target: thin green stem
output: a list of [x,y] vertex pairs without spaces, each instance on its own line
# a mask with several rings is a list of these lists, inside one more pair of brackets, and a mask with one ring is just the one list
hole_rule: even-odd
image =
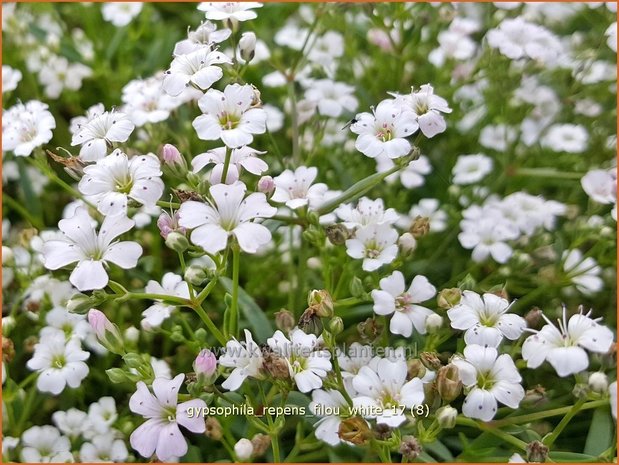
[[226,154],[225,156],[224,165],[221,178],[221,183],[226,184],[226,180],[229,168],[231,157],[232,150],[227,147],[226,148]]
[[200,293],[196,296],[195,301],[197,305],[201,305],[202,303],[214,288],[216,285],[218,281],[218,277],[214,277],[211,280]]
[[230,326],[228,332],[228,336],[238,337],[238,306],[239,284],[240,258],[240,247],[235,243],[232,247],[233,257],[232,274],[233,272],[232,281],[232,300],[230,310]]
[[26,220],[31,223],[31,225],[39,230],[45,229],[43,222],[36,218],[24,207],[18,202],[7,194],[4,192],[2,199],[6,202],[9,207],[15,211]]
[[[563,415],[569,412],[574,407],[568,406],[545,411],[505,418],[500,420],[494,421],[489,424],[495,427],[500,427],[508,425],[515,425],[528,423],[539,420],[555,416]],[[597,400],[595,401],[591,401],[583,404],[580,410],[594,409],[608,404],[608,400]]]
[[297,165],[301,162],[300,156],[299,139],[299,127],[297,109],[297,103],[295,87],[295,83],[293,79],[289,79],[287,86],[288,92],[288,96],[292,110],[291,109],[292,143],[292,157],[294,161]]
[[469,418],[459,416],[456,420],[456,424],[473,427],[485,432],[487,432],[520,449],[525,451],[527,447],[527,443],[497,428],[493,425],[488,425],[481,423]]
[[222,346],[226,345],[227,341],[226,337],[222,334],[203,308],[199,305],[192,307],[202,320],[206,326],[209,330]]
[[554,429],[543,441],[546,446],[550,447],[555,441],[567,425],[571,420],[581,409],[586,402],[586,398],[581,398],[575,403],[565,415]]
[[585,173],[565,172],[557,170],[553,168],[518,168],[511,176],[533,177],[550,178],[563,179],[567,179],[580,180]]

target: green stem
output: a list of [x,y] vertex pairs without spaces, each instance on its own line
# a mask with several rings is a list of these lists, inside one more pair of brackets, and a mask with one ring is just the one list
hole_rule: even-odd
[[139,293],[130,292],[124,295],[120,294],[108,294],[111,296],[125,297],[129,299],[148,300],[157,300],[161,301],[165,303],[170,303],[182,306],[186,306],[191,307],[191,301],[184,298],[168,295],[161,294]]
[[291,107],[292,143],[292,157],[297,165],[301,163],[300,157],[299,142],[299,127],[297,109],[297,102],[295,90],[295,83],[293,79],[289,78],[287,85],[288,92],[288,96],[290,101]]
[[233,256],[232,275],[232,300],[230,310],[230,326],[227,332],[229,336],[238,337],[238,305],[239,283],[240,257],[240,247],[235,243],[232,247]]
[[218,281],[218,277],[213,277],[213,278],[201,292],[196,296],[195,301],[198,305],[201,305],[202,303],[210,293],[212,290],[216,285]]
[[30,222],[32,226],[40,230],[44,229],[44,225],[43,222],[36,218],[24,207],[18,202],[7,194],[4,192],[2,199],[7,203],[10,208],[14,210],[19,214],[26,220]]
[[37,392],[36,385],[32,385],[28,391],[20,417],[20,418],[17,424],[17,434],[15,434],[15,437],[19,437],[25,428],[24,428],[30,416],[30,412],[35,401]]
[[195,309],[194,310],[200,317],[204,323],[221,345],[224,346],[226,345],[227,341],[226,337],[222,334],[203,308],[199,305],[191,308]]
[[226,184],[226,180],[229,168],[231,158],[231,154],[232,152],[227,146],[226,149],[226,153],[225,157],[223,170],[221,179],[221,183]]
[[[512,417],[508,417],[503,419],[491,422],[492,426],[496,427],[500,427],[508,425],[514,425],[528,423],[539,420],[568,413],[573,407],[569,406],[567,407],[562,407],[540,412]],[[596,400],[583,404],[580,410],[594,409],[608,404],[608,400]]]
[[569,179],[580,180],[585,173],[565,172],[559,171],[553,168],[518,168],[511,176],[536,177],[546,178]]
[[456,420],[456,424],[473,427],[485,432],[487,432],[520,449],[525,451],[527,447],[527,443],[497,428],[493,425],[488,425],[481,423],[469,418],[459,416]]
[[176,209],[180,208],[181,204],[179,203],[168,201],[157,201],[157,206],[159,206],[163,208],[169,208]]
[[546,437],[543,441],[544,444],[549,447],[551,446],[574,416],[578,413],[586,402],[586,398],[581,398],[575,403],[565,415],[554,429],[551,434]]

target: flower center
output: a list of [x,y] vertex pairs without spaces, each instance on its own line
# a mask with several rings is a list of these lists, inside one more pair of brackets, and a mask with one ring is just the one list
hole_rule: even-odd
[[371,241],[365,245],[365,257],[373,259],[378,258],[382,250],[381,249],[376,242],[377,241]]
[[290,361],[292,369],[295,374],[298,373],[305,371],[307,368],[307,359],[303,357],[295,356],[297,355],[292,355]]
[[64,367],[66,363],[66,359],[65,359],[64,355],[57,355],[52,358],[51,365],[54,368],[56,368],[60,369]]
[[129,176],[126,175],[120,178],[115,178],[115,191],[121,193],[125,194],[129,194],[133,186],[133,179]]
[[227,112],[223,112],[218,116],[220,125],[223,127],[221,128],[228,130],[236,128],[238,125],[240,120],[239,116],[235,114],[231,114]]
[[490,389],[494,386],[495,381],[491,376],[490,372],[478,372],[477,377],[477,386],[482,389]]
[[176,420],[176,407],[163,407],[161,415],[163,419],[168,421],[171,422],[175,422]]
[[383,123],[378,129],[376,135],[376,137],[384,142],[386,142],[392,140],[393,136],[393,127],[387,123]]
[[397,311],[407,310],[412,302],[412,296],[408,293],[404,293],[395,298],[396,310],[399,310]]

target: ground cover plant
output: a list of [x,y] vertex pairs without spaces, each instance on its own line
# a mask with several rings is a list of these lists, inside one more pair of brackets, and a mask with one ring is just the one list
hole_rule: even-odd
[[2,453],[5,461],[36,462],[394,462],[613,462],[616,458],[616,3],[258,3],[2,3],[2,207]]

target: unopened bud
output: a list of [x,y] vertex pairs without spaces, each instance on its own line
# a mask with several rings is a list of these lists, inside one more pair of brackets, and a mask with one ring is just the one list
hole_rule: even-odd
[[386,441],[387,440],[391,437],[393,429],[389,425],[382,423],[377,423],[373,428],[374,435],[378,440],[382,440]]
[[16,324],[16,320],[15,319],[12,315],[8,315],[8,316],[2,318],[2,334],[8,336]]
[[462,290],[473,290],[477,284],[475,278],[469,273],[462,280],[457,283],[458,288]]
[[439,424],[443,429],[450,429],[454,427],[456,423],[456,419],[458,414],[457,410],[449,405],[439,408],[436,413],[436,417]]
[[527,324],[527,327],[532,328],[537,328],[543,320],[543,313],[541,309],[537,307],[533,307],[529,312],[527,312],[524,318]]
[[417,378],[422,378],[425,376],[427,369],[419,359],[410,359],[408,362],[408,379]]
[[174,175],[180,177],[185,177],[187,174],[187,165],[185,159],[179,151],[174,145],[170,144],[165,144],[162,149],[161,157],[162,157],[164,166]]
[[605,393],[608,389],[608,379],[607,375],[601,372],[594,372],[589,375],[588,384],[590,388],[593,392],[600,393]]
[[298,322],[298,326],[301,330],[307,334],[313,334],[317,336],[320,336],[323,330],[323,325],[320,317],[316,314],[316,310],[311,307],[304,312]]
[[274,379],[290,379],[290,373],[288,364],[287,360],[279,356],[272,351],[266,350],[263,355],[263,367],[270,377]]
[[6,363],[10,363],[14,359],[15,353],[14,344],[12,340],[7,337],[2,336],[2,361]]
[[413,223],[409,229],[409,231],[415,239],[422,237],[428,234],[430,230],[430,223],[429,218],[420,216],[418,216],[414,219]]
[[166,239],[171,232],[176,231],[182,234],[185,234],[185,229],[179,226],[178,223],[179,218],[177,212],[171,217],[165,210],[159,217],[157,221],[157,225],[160,231],[161,236]]
[[334,335],[336,335],[341,334],[344,328],[344,323],[341,317],[333,317],[329,323],[329,331]]
[[287,310],[283,309],[275,313],[275,321],[276,327],[285,333],[289,332],[295,327],[296,321],[293,314]]
[[438,393],[445,402],[451,402],[459,396],[462,390],[462,382],[460,379],[457,366],[453,364],[448,365],[440,368],[437,373],[436,386]]
[[241,58],[248,64],[253,58],[255,53],[256,43],[256,35],[252,32],[244,32],[239,41],[239,47]]
[[184,280],[193,285],[198,286],[202,284],[206,280],[208,276],[205,270],[201,267],[194,265],[190,265],[186,270],[184,274]]
[[140,332],[136,327],[132,326],[131,326],[126,329],[124,333],[124,337],[125,341],[133,343],[137,343],[139,339],[140,333]]
[[435,371],[441,368],[442,364],[439,358],[438,353],[434,352],[421,352],[419,356],[421,361],[425,366],[431,370]]
[[14,256],[13,252],[11,248],[6,246],[2,246],[2,264],[3,266],[10,265],[12,264],[14,260]]
[[373,318],[369,318],[364,321],[359,323],[357,327],[359,333],[362,338],[367,341],[374,341],[381,334],[383,329],[383,325]]
[[215,441],[221,441],[223,434],[223,430],[221,425],[219,421],[214,417],[208,416],[205,421],[205,435],[209,438]]
[[351,233],[345,225],[341,224],[335,224],[327,226],[326,231],[326,235],[330,243],[334,245],[342,245],[351,237]]
[[91,309],[88,313],[88,321],[94,331],[98,341],[108,350],[113,353],[118,354],[124,353],[124,344],[118,327],[113,323],[100,311],[96,309]]
[[420,455],[422,451],[422,447],[414,436],[408,435],[403,437],[400,446],[399,451],[405,459],[410,460],[414,460]]
[[234,450],[235,454],[240,461],[248,461],[252,456],[254,449],[252,442],[248,439],[242,437],[234,446]]
[[269,198],[273,193],[275,189],[275,184],[273,178],[270,176],[262,176],[257,183],[257,187],[258,191],[264,193]]
[[398,240],[398,243],[402,252],[405,254],[413,252],[417,246],[417,242],[414,236],[410,232],[406,232],[400,236]]
[[204,380],[210,380],[216,372],[217,366],[217,360],[215,356],[211,351],[207,349],[202,349],[194,361],[193,368],[195,372],[198,377]]
[[445,309],[449,309],[453,307],[459,303],[462,295],[461,289],[457,288],[448,288],[440,291],[438,295],[437,302],[439,308]]
[[308,306],[314,309],[317,316],[324,318],[328,318],[332,316],[334,311],[332,298],[329,292],[325,290],[311,290],[308,296]]
[[527,445],[526,451],[527,453],[527,462],[532,463],[544,463],[548,457],[549,448],[539,441],[533,441]]
[[349,442],[356,445],[362,445],[367,443],[371,438],[372,434],[367,423],[363,418],[357,416],[342,420],[339,426],[338,435],[341,440]]
[[349,287],[350,292],[352,296],[358,298],[362,298],[366,293],[362,280],[358,277],[356,276],[351,279],[351,281]]
[[185,252],[189,246],[189,242],[187,238],[182,234],[178,232],[174,231],[170,232],[165,240],[165,243],[167,247],[179,253]]
[[83,314],[92,308],[94,304],[93,298],[81,293],[76,293],[67,301],[66,308],[70,313]]
[[431,313],[426,319],[426,329],[429,334],[433,334],[441,328],[443,324],[443,318],[439,315],[435,313]]

